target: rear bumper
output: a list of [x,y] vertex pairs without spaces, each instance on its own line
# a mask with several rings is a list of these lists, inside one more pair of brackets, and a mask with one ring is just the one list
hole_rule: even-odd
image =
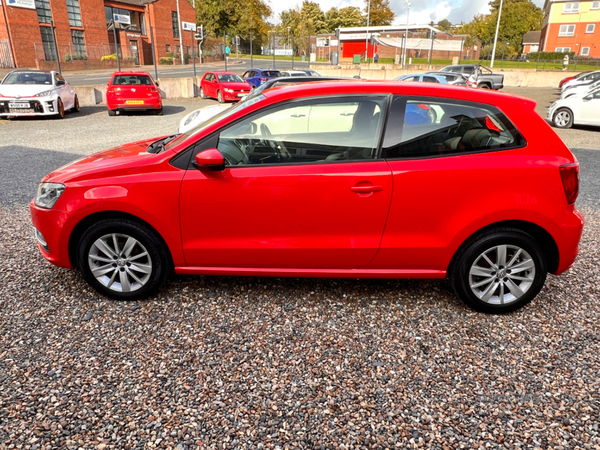
[[[107,100],[107,105],[108,109],[113,110],[148,110],[152,109],[156,110],[162,108],[162,102],[160,98],[143,98],[139,99],[115,99]],[[127,101],[143,101],[143,104],[128,104]]]
[[576,209],[574,205],[570,205],[552,221],[545,226],[554,238],[558,248],[559,256],[559,264],[557,270],[553,273],[556,275],[560,274],[568,270],[574,263],[579,252],[579,246],[585,221],[583,215]]

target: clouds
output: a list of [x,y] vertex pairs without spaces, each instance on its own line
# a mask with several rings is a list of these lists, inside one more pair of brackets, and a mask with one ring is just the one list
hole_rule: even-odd
[[[447,19],[453,23],[470,22],[475,15],[489,13],[489,0],[409,0],[411,4],[409,22],[413,24],[423,24]],[[351,6],[358,7],[362,10],[365,6],[364,0],[313,0],[319,4],[324,13],[333,7],[341,8]],[[401,25],[406,23],[407,11],[405,0],[390,0],[390,6],[396,15],[394,25]],[[278,0],[273,0],[270,5],[273,11],[272,22],[279,23],[279,13],[302,3],[302,1],[290,2]],[[542,7],[544,0],[532,0],[537,6]]]

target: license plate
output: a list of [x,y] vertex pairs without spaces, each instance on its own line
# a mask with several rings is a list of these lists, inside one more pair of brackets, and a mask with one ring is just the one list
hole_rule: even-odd
[[30,104],[28,103],[9,103],[9,108],[31,108]]
[[13,108],[9,108],[9,112],[12,113],[34,113],[34,110],[31,108],[19,108],[17,109]]
[[239,95],[237,96],[242,98],[248,95],[244,93],[240,93],[236,95]]
[[138,100],[130,100],[126,101],[126,104],[133,105],[143,105],[144,103],[144,101]]

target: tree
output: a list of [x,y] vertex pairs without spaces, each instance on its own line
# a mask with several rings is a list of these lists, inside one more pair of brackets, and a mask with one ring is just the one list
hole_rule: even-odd
[[325,15],[327,26],[327,32],[334,32],[335,28],[357,27],[364,26],[366,18],[361,13],[359,8],[355,7],[346,7],[341,9],[335,8],[331,8]]
[[203,25],[207,35],[220,36],[225,32],[230,35],[248,35],[251,31],[256,35],[263,35],[267,33],[269,26],[266,21],[271,14],[271,10],[264,0],[249,0],[243,3],[236,0],[205,0],[196,2],[196,16],[198,23]]
[[319,4],[308,0],[304,0],[300,12],[299,32],[303,35],[313,35],[327,32],[327,24],[325,19],[325,15],[320,8]]
[[391,10],[389,0],[365,0],[365,6],[364,10],[365,16],[365,24],[367,19],[367,15],[369,11],[369,2],[370,4],[370,11],[368,19],[370,26],[380,26],[391,25],[395,17],[395,13]]
[[452,29],[452,24],[449,20],[445,19],[439,21],[436,28],[440,29],[441,31],[450,32]]

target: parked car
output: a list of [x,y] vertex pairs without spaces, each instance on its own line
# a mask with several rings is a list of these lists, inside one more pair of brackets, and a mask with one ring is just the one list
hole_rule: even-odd
[[204,122],[225,110],[232,106],[229,104],[213,104],[196,110],[190,113],[183,118],[180,122],[179,129],[179,133],[184,133],[191,129],[195,128]]
[[561,92],[565,92],[576,87],[583,86],[588,86],[600,80],[600,71],[593,71],[595,72],[590,72],[580,77],[571,80],[564,83],[561,89]]
[[[44,177],[29,207],[41,255],[60,267],[79,269],[89,284],[101,294],[118,299],[144,298],[157,291],[172,270],[179,274],[377,278],[447,278],[463,301],[476,310],[494,313],[512,311],[531,301],[540,292],[548,272],[560,274],[574,264],[584,223],[575,205],[579,187],[579,165],[569,149],[535,110],[535,101],[514,96],[427,83],[418,84],[356,81],[299,84],[268,90],[251,100],[240,102],[187,133],[131,143],[78,160]],[[412,121],[414,105],[425,112],[436,107],[441,113]]]
[[300,69],[303,71],[309,76],[315,77],[319,77],[322,76],[322,75],[314,70],[310,69]]
[[594,90],[598,87],[600,87],[600,78],[598,80],[590,84],[582,84],[570,86],[570,88],[565,90],[561,92],[560,99],[572,97],[583,97],[589,92]]
[[0,118],[27,116],[51,116],[59,118],[65,117],[65,111],[78,112],[80,108],[79,100],[75,91],[59,72],[53,71],[21,69],[9,72],[0,83]]
[[248,83],[253,87],[257,87],[269,80],[281,76],[279,71],[274,69],[248,69],[243,75],[244,80]]
[[547,118],[555,127],[562,128],[569,128],[574,125],[587,125],[600,126],[600,87],[598,87],[584,95],[577,95],[567,98],[558,100],[551,104],[547,112]]
[[206,72],[201,81],[200,96],[204,99],[209,98],[215,98],[221,103],[228,101],[238,101],[250,93],[252,86],[238,75],[232,72]]
[[309,75],[304,71],[302,70],[286,70],[284,71],[280,71],[280,76],[285,77],[305,77]]
[[455,73],[447,72],[435,72],[426,72],[426,74],[430,74],[440,76],[446,79],[447,83],[451,85],[458,86],[467,86],[467,76],[464,74]]
[[161,95],[158,88],[158,82],[154,80],[147,72],[115,72],[111,78],[107,85],[106,98],[109,116],[115,116],[117,112],[134,111],[152,111],[158,115],[163,115],[163,109]]
[[504,86],[504,75],[494,73],[488,68],[478,64],[464,64],[462,65],[455,65],[447,66],[441,69],[442,72],[448,72],[464,74],[464,75],[473,80],[471,86],[487,89],[501,90]]
[[395,78],[395,81],[400,81],[423,82],[444,84],[448,84],[446,78],[441,76],[430,74],[408,74]]
[[563,79],[559,82],[559,89],[562,88],[565,83],[574,79],[577,79],[593,71],[585,71],[576,75],[570,76]]

